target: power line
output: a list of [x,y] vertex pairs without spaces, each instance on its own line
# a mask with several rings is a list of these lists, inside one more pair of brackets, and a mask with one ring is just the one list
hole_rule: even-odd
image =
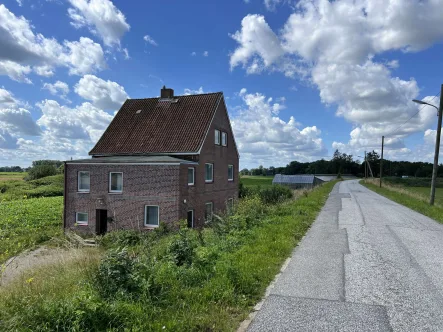
[[[428,105],[425,105],[422,107],[413,115],[407,120],[390,133],[385,135],[385,137],[388,136],[390,136],[397,132],[398,130],[413,118],[422,110]],[[440,92],[434,96],[429,102],[429,103],[433,101],[436,97],[440,95]]]

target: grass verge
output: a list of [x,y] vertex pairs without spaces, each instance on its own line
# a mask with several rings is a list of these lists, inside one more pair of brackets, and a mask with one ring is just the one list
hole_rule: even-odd
[[432,206],[429,205],[428,198],[424,195],[422,193],[411,191],[410,188],[404,188],[387,184],[383,184],[382,188],[379,187],[378,182],[372,181],[371,180],[367,181],[362,180],[360,183],[369,189],[396,202],[416,211],[437,221],[443,224],[443,207],[439,204]]
[[177,232],[170,232],[164,225],[154,232],[117,231],[107,234],[100,242],[106,250],[101,260],[83,261],[81,269],[75,264],[68,263],[59,268],[59,272],[50,273],[47,268],[33,272],[26,278],[0,290],[0,330],[5,331],[21,329],[30,330],[72,330],[76,331],[117,330],[156,331],[160,330],[189,331],[232,331],[245,319],[254,305],[261,299],[267,286],[278,272],[282,264],[306,232],[323,206],[334,183],[328,183],[310,192],[306,192],[297,199],[273,205],[264,204],[257,196],[242,199],[231,216],[215,217],[210,227],[200,231],[182,228]]
[[50,197],[46,198],[39,198],[8,201],[0,201],[0,265],[10,257],[24,250],[62,234],[62,221],[63,197]]

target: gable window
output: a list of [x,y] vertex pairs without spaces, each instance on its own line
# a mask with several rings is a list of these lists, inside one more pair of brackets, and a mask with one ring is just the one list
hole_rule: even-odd
[[221,140],[222,146],[227,146],[227,134],[226,132],[222,132]]
[[195,168],[191,167],[189,167],[188,170],[188,185],[190,186],[195,184]]
[[232,165],[228,165],[228,181],[233,181],[234,179],[234,166]]
[[207,222],[212,220],[213,210],[213,204],[212,202],[208,202],[206,203],[205,204],[205,221],[207,221]]
[[79,171],[78,174],[78,192],[90,192],[90,172],[88,171]]
[[88,225],[88,213],[82,212],[77,212],[76,215],[76,224],[81,225]]
[[146,226],[155,227],[159,226],[159,207],[157,206],[147,206],[149,205],[145,206],[145,214],[144,225]]
[[220,135],[220,131],[216,129],[215,130],[215,143],[216,145],[220,145],[220,139],[221,141]]
[[123,189],[123,173],[121,172],[110,172],[109,185],[109,192],[112,193],[121,193]]
[[208,182],[213,182],[213,164],[211,163],[206,163],[205,166],[205,182],[210,183]]

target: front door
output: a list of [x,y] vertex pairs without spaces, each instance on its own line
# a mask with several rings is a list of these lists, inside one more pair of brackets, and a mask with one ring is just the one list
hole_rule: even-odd
[[96,234],[98,235],[102,235],[106,233],[107,229],[107,210],[99,209],[97,209],[96,212]]
[[189,210],[187,214],[187,224],[188,228],[193,228],[194,224],[194,210]]

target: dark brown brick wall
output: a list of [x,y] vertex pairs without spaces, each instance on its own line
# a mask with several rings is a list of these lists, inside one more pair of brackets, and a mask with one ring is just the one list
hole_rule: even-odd
[[[195,186],[187,186],[187,172],[188,166],[184,165],[180,165],[180,203],[180,211],[181,219],[186,219],[188,209],[194,209],[194,226],[199,227],[204,226],[204,211],[206,202],[213,202],[213,208],[215,213],[225,212],[227,199],[232,198],[237,199],[238,195],[238,173],[239,161],[237,151],[234,142],[225,105],[222,101],[219,105],[205,141],[202,147],[199,159],[199,165],[195,167]],[[228,133],[228,142],[227,146],[215,145],[215,129]],[[205,183],[205,163],[214,163],[214,179],[213,183]],[[234,165],[234,181],[228,181],[228,164]],[[186,199],[186,203],[182,202]]]
[[[108,209],[108,217],[113,217],[114,223],[108,223],[108,230],[120,228],[129,228],[144,229],[144,205],[159,205],[160,221],[169,222],[176,222],[179,218],[178,202],[179,198],[179,166],[161,165],[109,165],[67,164],[66,221],[66,228],[75,229],[85,232],[95,232],[96,209]],[[123,194],[109,193],[109,172],[123,172]],[[91,186],[90,193],[77,193],[77,177],[78,171],[90,171]],[[75,212],[87,212],[89,216],[89,226],[75,226]]]

